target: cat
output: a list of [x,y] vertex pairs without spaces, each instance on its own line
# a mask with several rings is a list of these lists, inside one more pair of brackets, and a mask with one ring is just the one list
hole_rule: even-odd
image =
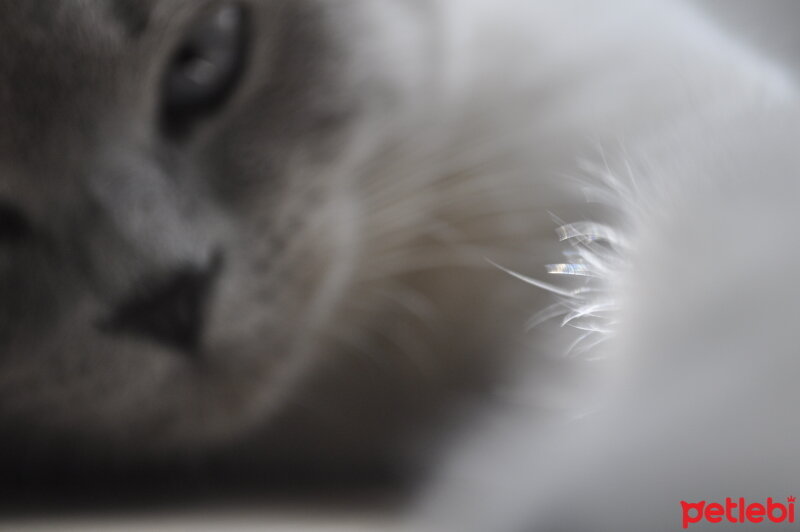
[[558,138],[578,132],[546,111],[559,96],[526,68],[514,72],[493,58],[527,47],[527,25],[511,33],[509,15],[526,4],[512,1],[497,12],[488,2],[429,2],[402,0],[191,2],[187,0],[104,0],[37,3],[1,0],[0,110],[5,126],[0,134],[0,419],[5,462],[47,470],[76,462],[79,468],[203,461],[215,455],[312,470],[370,470],[418,462],[461,406],[490,390],[505,371],[505,362],[526,353],[524,326],[528,310],[549,302],[549,296],[525,290],[489,261],[522,270],[557,255],[548,208],[578,204],[548,169],[572,158]]
[[[796,87],[784,70],[719,31],[687,3],[650,1],[396,0],[296,1],[68,0],[49,4],[0,0],[0,254],[0,424],[5,460],[19,467],[193,461],[216,455],[347,474],[425,456],[477,410],[492,419],[455,451],[425,499],[459,530],[545,529],[638,530],[680,525],[679,502],[711,497],[789,496],[792,387],[790,325],[771,318],[793,315],[794,286],[779,277],[794,265],[792,223]],[[548,271],[588,279],[586,285],[545,279]],[[731,424],[701,423],[735,414]],[[741,473],[766,464],[762,476]],[[454,487],[449,475],[469,481]]]

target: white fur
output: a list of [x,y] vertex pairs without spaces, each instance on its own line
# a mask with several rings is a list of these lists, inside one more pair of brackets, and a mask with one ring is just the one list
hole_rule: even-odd
[[[535,326],[554,319],[564,326],[553,356],[581,354],[575,368],[594,383],[571,393],[580,399],[578,409],[542,417],[532,404],[513,405],[481,424],[477,433],[448,464],[422,512],[437,530],[506,530],[631,531],[680,529],[680,500],[722,500],[726,497],[781,498],[794,494],[800,474],[794,446],[800,431],[795,406],[800,399],[795,379],[800,369],[794,332],[800,294],[794,275],[800,265],[795,225],[800,173],[796,150],[800,121],[796,90],[781,71],[727,38],[691,9],[677,2],[619,2],[610,3],[564,2],[530,5],[529,17],[509,8],[534,37],[522,69],[551,83],[554,95],[543,121],[557,140],[553,145],[566,154],[557,171],[573,178],[568,185],[602,206],[597,222],[572,218],[556,224],[566,253],[564,263],[550,266],[550,273],[577,278],[577,284],[508,271],[537,288],[555,293],[559,301],[534,316]],[[520,389],[538,385],[541,375],[522,376]],[[581,135],[598,140],[600,150],[589,150]]]

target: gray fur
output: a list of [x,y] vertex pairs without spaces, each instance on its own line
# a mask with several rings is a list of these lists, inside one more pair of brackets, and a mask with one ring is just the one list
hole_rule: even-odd
[[[35,235],[15,247],[0,248],[0,350],[0,428],[34,454],[51,452],[51,442],[92,446],[114,456],[131,457],[212,450],[253,439],[261,456],[303,456],[317,461],[380,462],[406,435],[459,393],[479,387],[514,347],[523,316],[517,313],[534,299],[484,260],[487,256],[516,268],[530,262],[527,243],[547,217],[543,209],[528,220],[537,198],[525,167],[508,164],[508,157],[529,157],[498,110],[453,87],[442,67],[449,45],[436,30],[438,4],[408,1],[247,1],[252,37],[246,74],[230,102],[185,139],[170,138],[157,129],[158,90],[165,66],[188,26],[214,2],[77,0],[39,3],[4,0],[0,2],[0,198],[29,216]],[[204,271],[215,259],[221,262],[209,296],[200,348],[189,355],[142,337],[104,328],[122,301],[178,271]]]

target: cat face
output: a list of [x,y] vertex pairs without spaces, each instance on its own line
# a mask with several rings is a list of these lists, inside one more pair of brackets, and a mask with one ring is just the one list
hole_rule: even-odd
[[309,356],[318,350],[314,333],[324,327],[346,289],[357,257],[358,203],[353,193],[358,164],[380,136],[367,126],[379,107],[384,114],[397,100],[392,75],[355,53],[367,38],[354,30],[367,11],[359,2],[342,2],[336,8],[314,1],[67,0],[49,4],[0,0],[0,229],[0,429],[10,436],[37,434],[74,440],[93,439],[111,448],[143,450],[225,440],[264,418]]

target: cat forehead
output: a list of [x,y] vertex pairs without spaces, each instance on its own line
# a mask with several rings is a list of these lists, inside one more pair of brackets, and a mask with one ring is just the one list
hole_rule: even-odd
[[180,34],[185,23],[200,9],[219,0],[40,0],[34,1],[0,0],[0,100],[25,97],[21,90],[38,89],[55,83],[65,90],[76,84],[84,84],[87,80],[113,75],[113,70],[121,68],[137,56],[154,58],[169,48],[172,37]]
[[36,152],[48,137],[68,139],[75,136],[71,133],[90,129],[98,113],[103,114],[103,106],[112,105],[121,87],[132,86],[147,72],[147,66],[161,54],[169,54],[169,46],[164,45],[164,35],[177,35],[181,28],[175,22],[183,12],[194,12],[193,6],[202,6],[205,2],[185,0],[0,0],[0,113],[7,127],[0,131],[0,159],[8,157],[40,159]]
[[182,12],[198,8],[214,0],[48,0],[38,1],[0,0],[0,40],[12,39],[31,42],[41,42],[46,34],[55,43],[68,39],[72,42],[89,46],[98,44],[107,45],[111,42],[123,43],[128,39],[139,37],[151,29],[158,29],[161,23],[174,18]]

